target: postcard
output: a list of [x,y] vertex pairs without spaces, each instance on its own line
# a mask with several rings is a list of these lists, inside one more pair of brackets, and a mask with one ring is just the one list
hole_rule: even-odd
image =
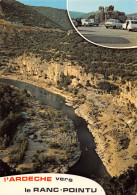
[[0,7],[0,195],[55,194],[64,195],[75,194],[116,195],[137,195],[137,190],[137,0],[123,0],[119,1],[113,0],[46,0],[0,0]]

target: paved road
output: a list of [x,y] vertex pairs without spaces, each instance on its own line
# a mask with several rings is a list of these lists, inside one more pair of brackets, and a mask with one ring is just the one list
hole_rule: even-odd
[[111,29],[113,28],[106,29],[105,26],[97,26],[99,27],[93,26],[95,27],[78,27],[78,31],[85,37],[91,41],[98,44],[111,47],[131,47],[136,46],[137,48],[137,31],[130,31],[130,32],[126,30],[116,29]]

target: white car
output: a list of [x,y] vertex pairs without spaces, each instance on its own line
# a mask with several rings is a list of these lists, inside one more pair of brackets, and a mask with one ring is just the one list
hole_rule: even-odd
[[116,19],[108,19],[106,23],[105,24],[106,29],[107,28],[112,27],[114,29],[123,27],[122,26],[122,22],[121,24],[120,20]]
[[127,29],[128,31],[137,30],[137,20],[126,20],[126,21],[122,26],[123,31],[124,30]]
[[81,19],[82,25],[83,26],[91,26],[92,24],[90,20],[91,19]]
[[94,26],[94,25],[98,26],[99,24],[99,22],[97,20],[93,19],[81,19],[82,25],[83,26]]

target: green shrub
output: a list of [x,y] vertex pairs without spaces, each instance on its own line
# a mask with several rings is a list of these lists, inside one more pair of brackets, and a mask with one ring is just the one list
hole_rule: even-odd
[[73,94],[76,95],[78,94],[78,89],[77,88],[73,88]]
[[68,85],[70,85],[72,81],[72,80],[70,76],[66,76],[62,73],[60,76],[60,79],[57,83],[59,89],[62,89],[63,87],[67,89],[68,91]]
[[118,90],[119,89],[118,86],[115,85],[110,83],[107,81],[102,81],[97,84],[98,88],[108,92],[108,93],[114,90]]
[[27,138],[26,138],[22,135],[20,135],[20,136],[17,142],[18,142],[18,143],[17,147],[13,148],[10,153],[9,158],[10,156],[10,163],[14,164],[14,163],[18,164],[16,163],[21,163],[24,159],[25,153],[28,147],[28,142]]
[[58,143],[51,142],[49,146],[51,147],[49,148],[55,148],[56,149],[61,148],[61,145]]

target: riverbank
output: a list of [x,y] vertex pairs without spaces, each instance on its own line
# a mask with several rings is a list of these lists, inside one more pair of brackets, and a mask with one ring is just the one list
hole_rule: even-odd
[[[136,123],[136,118],[132,110],[125,106],[124,105],[120,106],[116,104],[115,100],[111,94],[103,94],[96,89],[90,87],[80,88],[76,96],[71,93],[62,90],[58,90],[55,86],[47,85],[43,79],[35,80],[34,78],[30,78],[30,80],[26,78],[21,75],[18,76],[14,75],[9,75],[1,77],[11,79],[17,80],[31,84],[45,89],[51,92],[62,96],[66,98],[66,101],[69,106],[73,106],[75,109],[75,113],[79,116],[85,119],[88,123],[88,127],[95,139],[96,146],[96,150],[99,156],[106,168],[108,172],[111,176],[118,176],[127,170],[129,166],[133,167],[136,162],[135,156],[136,150],[135,151],[136,139],[136,135],[135,131]],[[129,130],[132,126],[132,132]],[[81,95],[84,94],[84,96]]]
[[[17,130],[12,141],[11,141],[9,146],[0,149],[0,157],[3,161],[7,163],[21,173],[29,173],[46,172],[63,173],[67,173],[69,168],[73,166],[79,159],[81,154],[80,145],[77,138],[77,134],[72,121],[60,111],[58,111],[46,105],[27,94],[26,90],[21,90],[21,95],[23,95],[25,104],[20,114],[22,114],[25,120],[17,126]],[[14,91],[17,91],[16,88],[13,88]]]

